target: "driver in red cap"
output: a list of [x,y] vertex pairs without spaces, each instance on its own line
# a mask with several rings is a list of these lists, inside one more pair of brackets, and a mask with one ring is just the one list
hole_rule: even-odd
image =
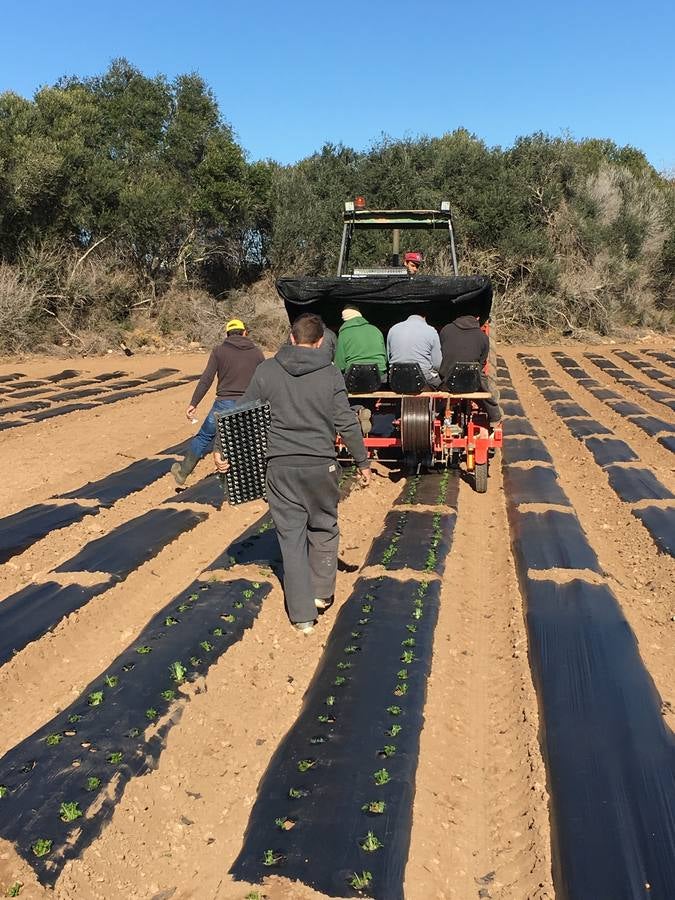
[[422,254],[416,251],[414,252],[406,252],[404,256],[404,265],[409,275],[413,276],[417,275],[420,267],[423,261]]

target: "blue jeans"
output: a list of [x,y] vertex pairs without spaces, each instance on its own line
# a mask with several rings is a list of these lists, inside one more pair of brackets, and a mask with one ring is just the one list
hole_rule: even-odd
[[230,398],[216,398],[216,399],[210,411],[202,424],[200,429],[190,443],[187,451],[192,453],[199,459],[206,455],[212,447],[216,432],[216,421],[215,417],[217,413],[222,413],[233,408],[238,400]]

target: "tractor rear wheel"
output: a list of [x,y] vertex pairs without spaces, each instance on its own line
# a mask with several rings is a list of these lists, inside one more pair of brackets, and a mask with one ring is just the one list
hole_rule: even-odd
[[476,493],[484,493],[487,491],[488,481],[488,466],[486,462],[481,464],[476,464],[474,471],[474,482]]

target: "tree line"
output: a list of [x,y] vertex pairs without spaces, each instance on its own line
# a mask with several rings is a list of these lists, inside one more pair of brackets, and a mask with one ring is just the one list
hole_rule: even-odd
[[[43,344],[58,335],[130,329],[141,318],[168,331],[183,328],[198,338],[200,326],[226,315],[232,303],[245,297],[254,316],[258,305],[271,311],[270,275],[334,273],[344,201],[361,193],[373,208],[434,208],[447,199],[453,208],[461,271],[491,275],[495,288],[495,318],[506,336],[550,329],[607,333],[623,325],[670,326],[675,312],[675,182],[656,172],[639,150],[599,139],[577,140],[540,134],[521,137],[509,148],[490,147],[462,128],[436,137],[380,141],[364,151],[329,144],[294,165],[249,161],[204,79],[193,73],[175,78],[149,77],[121,58],[99,77],[63,79],[26,99],[8,91],[0,95],[0,345],[4,352]],[[429,271],[449,272],[446,247],[434,234],[403,234],[406,249],[422,249]],[[355,245],[355,262],[384,260],[388,248],[375,233]]]

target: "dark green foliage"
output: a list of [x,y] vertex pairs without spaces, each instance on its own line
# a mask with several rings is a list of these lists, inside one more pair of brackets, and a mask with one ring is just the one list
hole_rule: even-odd
[[[435,207],[446,198],[453,208],[461,271],[491,275],[496,290],[494,317],[505,338],[527,330],[583,328],[606,332],[622,324],[668,325],[675,309],[675,184],[655,171],[640,151],[602,139],[575,140],[538,133],[519,138],[511,148],[491,147],[463,128],[437,137],[382,139],[363,152],[332,143],[292,166],[281,166],[271,161],[248,162],[207,85],[198,74],[149,77],[121,58],[99,77],[69,77],[39,90],[31,101],[6,91],[0,100],[0,352],[19,348],[55,329],[97,328],[101,321],[125,329],[139,307],[154,316],[164,333],[181,324],[193,290],[201,288],[204,315],[216,315],[208,299],[251,283],[268,269],[274,274],[323,275],[335,273],[344,200],[363,193],[370,207]],[[449,273],[448,249],[436,234],[402,231],[401,249],[420,249],[425,255],[425,272]],[[357,234],[350,263],[376,265],[389,263],[389,237],[374,231]],[[256,310],[238,295],[239,312],[248,317]]]

